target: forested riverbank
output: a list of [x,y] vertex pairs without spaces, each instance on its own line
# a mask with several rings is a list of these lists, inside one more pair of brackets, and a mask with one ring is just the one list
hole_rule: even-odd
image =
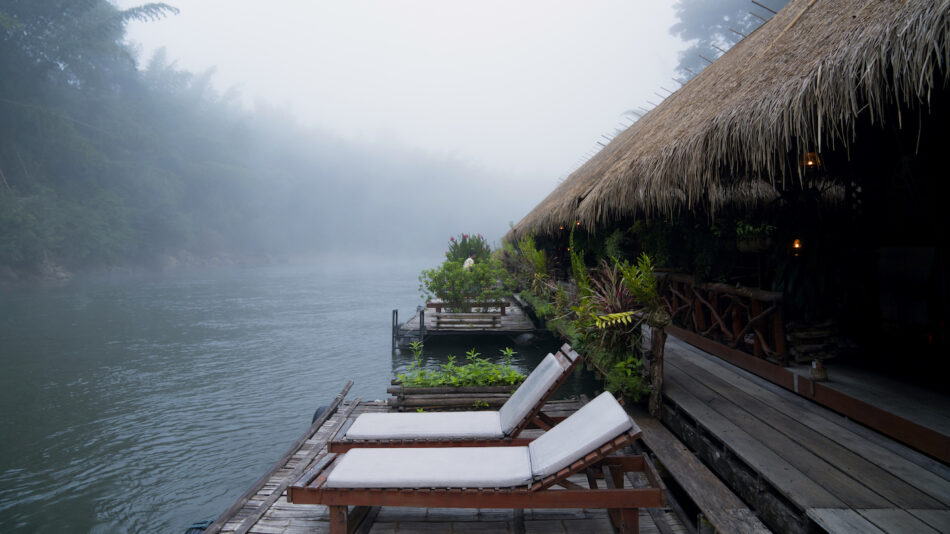
[[[0,1],[0,279],[63,278],[74,272],[132,267],[159,268],[177,265],[244,262],[282,255],[332,251],[415,252],[445,240],[440,230],[424,226],[425,206],[445,204],[461,196],[473,201],[483,194],[484,172],[463,162],[401,148],[398,139],[351,142],[296,120],[292,111],[263,103],[247,106],[237,89],[222,92],[215,88],[213,70],[195,74],[180,69],[160,51],[140,62],[134,45],[124,42],[125,22],[175,16],[176,8],[158,3],[122,11],[106,0],[59,2],[16,2],[5,0]],[[413,239],[393,239],[397,223],[413,228]],[[449,216],[477,222],[481,214],[458,210]],[[390,222],[386,232],[365,220]],[[493,219],[499,235],[508,223]],[[451,191],[444,177],[454,178]]]

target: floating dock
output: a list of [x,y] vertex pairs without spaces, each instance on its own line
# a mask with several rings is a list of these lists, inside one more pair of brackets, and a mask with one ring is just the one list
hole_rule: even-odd
[[432,337],[464,334],[517,335],[536,332],[537,327],[521,306],[514,299],[508,299],[499,306],[491,306],[475,307],[472,313],[460,313],[450,312],[440,307],[440,303],[432,303],[420,308],[403,323],[399,323],[398,310],[393,310],[393,348],[405,348],[413,341],[424,341]]
[[[290,504],[286,499],[286,488],[327,452],[327,442],[346,422],[362,413],[390,411],[390,407],[384,402],[344,401],[349,383],[327,410],[275,465],[273,469],[256,483],[211,525],[206,533],[296,534],[329,532],[329,514],[327,506]],[[355,532],[376,534],[401,532],[498,534],[505,533],[544,533],[555,532],[565,534],[612,534],[614,530],[605,510],[573,509],[525,510],[521,512],[503,509],[465,509],[378,507],[369,510]],[[686,534],[686,530],[671,509],[640,509],[640,532],[647,534]],[[567,417],[583,404],[578,400],[559,400],[547,403],[543,411],[551,417]]]

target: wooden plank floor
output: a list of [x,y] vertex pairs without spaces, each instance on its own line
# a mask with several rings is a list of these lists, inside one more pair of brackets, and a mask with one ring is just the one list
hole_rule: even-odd
[[[349,417],[355,417],[362,413],[389,411],[389,407],[383,402],[362,402],[355,406],[346,401],[289,460],[275,472],[261,490],[244,502],[234,517],[221,519],[220,532],[227,533],[246,532],[252,534],[296,534],[329,532],[328,511],[326,506],[289,504],[284,490],[276,500],[275,493],[304,459],[311,457],[314,450],[325,449],[327,440],[345,421],[343,417],[349,407],[354,407]],[[480,509],[398,508],[383,507],[379,509],[368,532],[376,534],[398,533],[468,533],[489,534],[513,532],[513,510]],[[604,510],[564,509],[560,510],[525,510],[524,525],[526,533],[597,534],[613,534],[613,528]],[[687,531],[674,514],[665,508],[651,514],[646,510],[640,510],[640,532],[646,534],[662,533],[654,518],[656,514],[664,524],[664,533],[683,534]],[[568,416],[582,405],[576,400],[550,401],[543,411],[552,416]],[[580,476],[576,483],[586,483],[586,477]],[[646,484],[646,480],[632,482]]]
[[[665,396],[675,409],[683,411],[708,433],[722,442],[722,448],[756,471],[762,480],[794,504],[805,518],[829,532],[950,532],[950,468],[811,402],[705,353],[671,336],[666,346]],[[950,407],[926,405],[920,408],[946,412]]]

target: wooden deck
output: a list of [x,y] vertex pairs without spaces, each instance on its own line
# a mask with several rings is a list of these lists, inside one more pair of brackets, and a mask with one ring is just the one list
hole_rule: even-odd
[[[219,518],[207,532],[267,534],[296,534],[329,532],[328,509],[320,505],[299,505],[287,503],[285,489],[311,462],[320,452],[325,452],[327,439],[348,419],[363,413],[386,411],[390,409],[384,402],[362,402],[358,400],[340,403],[339,408],[321,425],[278,462],[274,469]],[[473,533],[484,534],[507,533],[614,533],[605,510],[570,509],[562,510],[525,510],[522,515],[511,510],[481,509],[473,510],[453,509],[399,508],[382,507],[371,510],[357,532],[370,533]],[[645,534],[683,534],[688,532],[669,509],[640,510],[640,531]],[[549,401],[543,412],[554,417],[567,416],[581,406],[578,400]]]
[[509,300],[504,316],[499,311],[473,314],[467,320],[463,314],[455,314],[424,308],[414,314],[402,324],[394,327],[394,342],[401,347],[407,346],[408,340],[424,339],[435,336],[466,334],[518,334],[534,332],[537,328],[530,318],[516,302]]
[[[835,533],[880,532],[950,532],[950,467],[776,385],[744,371],[670,336],[666,344],[665,401],[663,420],[697,455],[734,489],[773,530],[785,532],[813,532],[816,528]],[[950,405],[921,405],[920,409],[945,415]]]

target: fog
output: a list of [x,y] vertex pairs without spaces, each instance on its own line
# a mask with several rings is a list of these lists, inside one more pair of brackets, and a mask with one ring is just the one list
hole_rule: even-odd
[[481,233],[494,243],[609,138],[630,124],[629,109],[650,106],[673,82],[679,51],[700,42],[702,32],[732,20],[703,3],[619,2],[321,2],[286,0],[266,5],[239,0],[173,0],[170,6],[125,0],[88,0],[59,8],[37,3],[0,2],[0,142],[0,270],[100,267],[130,262],[163,263],[201,257],[357,253],[389,256],[438,255],[453,234]]
[[[173,3],[181,12],[156,21],[131,22],[125,38],[144,60],[161,48],[177,68],[199,73],[214,68],[211,85],[248,111],[273,110],[293,119],[306,134],[279,141],[287,151],[290,144],[307,145],[308,161],[300,161],[299,171],[313,177],[306,192],[296,208],[326,208],[326,213],[313,213],[292,224],[286,238],[313,241],[316,228],[333,228],[336,235],[324,236],[332,246],[412,251],[422,247],[443,247],[450,234],[478,231],[495,241],[545,196],[621,122],[623,112],[669,82],[680,42],[667,33],[673,21],[671,7],[652,2],[517,2],[282,2],[264,7],[258,3],[217,0],[181,0]],[[135,1],[122,0],[119,7],[137,6]]]

